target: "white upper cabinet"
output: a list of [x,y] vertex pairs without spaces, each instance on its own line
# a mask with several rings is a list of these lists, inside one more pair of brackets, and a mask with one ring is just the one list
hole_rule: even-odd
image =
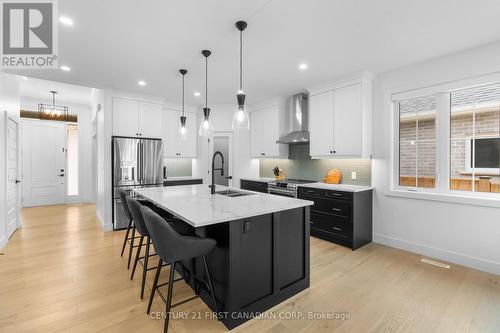
[[177,138],[178,124],[179,120],[177,111],[168,110],[164,110],[163,117],[163,141],[164,157],[178,157]]
[[362,156],[362,85],[360,83],[354,85],[340,88],[333,91],[333,147],[335,155],[350,156]]
[[334,118],[333,114],[334,98],[333,91],[328,91],[310,96],[309,124],[310,136],[310,156],[324,156],[333,154],[333,142],[334,134],[333,136],[332,126]]
[[118,136],[154,138],[162,138],[162,106],[159,104],[144,102],[128,99],[114,97],[112,101],[113,127],[113,135]]
[[185,112],[186,120],[187,137],[186,140],[178,140],[178,131],[180,124],[180,120],[181,112],[173,110],[163,110],[163,136],[164,156],[167,158],[181,158],[185,157],[194,158],[197,154],[197,123],[196,114],[191,112]]
[[139,136],[138,124],[139,112],[139,106],[137,101],[130,100],[126,99],[117,98],[113,98],[112,102],[113,128],[113,135],[118,136]]
[[162,138],[162,105],[158,104],[143,102],[139,102],[139,118],[138,122],[139,126],[139,132],[142,137],[149,138]]
[[[198,136],[197,127],[197,120],[196,113],[185,112],[186,120],[186,124],[187,136],[186,140],[178,140],[178,149],[180,157],[193,157],[193,158],[197,156],[197,140]],[[178,121],[180,126],[180,117],[181,113],[179,113]]]
[[276,142],[280,137],[286,133],[287,125],[286,109],[284,103],[277,103],[267,106],[252,108],[250,115],[251,154],[251,156],[255,158],[276,157],[288,157],[288,145],[278,144]]
[[312,158],[338,157],[371,158],[371,78],[362,77],[334,84],[330,87],[315,89],[310,90],[310,117],[309,121],[310,141],[310,154]]

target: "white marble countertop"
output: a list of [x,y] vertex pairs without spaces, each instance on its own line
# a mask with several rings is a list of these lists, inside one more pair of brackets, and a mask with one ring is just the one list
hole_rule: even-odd
[[269,177],[260,177],[250,178],[244,177],[239,179],[242,180],[254,181],[261,182],[266,182],[266,183],[270,181],[275,180],[275,178]]
[[370,186],[353,185],[347,184],[331,184],[320,182],[316,182],[318,183],[311,183],[298,185],[302,187],[312,188],[316,188],[332,190],[344,191],[349,192],[356,192],[373,190],[374,188]]
[[[251,195],[236,197],[230,197],[219,194],[211,195],[209,185],[203,184],[201,185],[188,185],[168,187],[154,187],[142,188],[134,190],[137,194],[144,197],[193,226],[198,227],[266,214],[281,211],[313,205],[312,201],[297,199],[238,189],[232,189],[238,191],[252,193]],[[227,189],[227,187],[216,185],[216,191]]]

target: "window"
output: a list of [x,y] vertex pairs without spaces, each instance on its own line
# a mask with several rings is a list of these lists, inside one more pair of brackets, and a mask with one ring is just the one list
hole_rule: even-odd
[[76,125],[68,124],[67,127],[67,196],[75,196],[79,194],[79,180],[78,157],[78,126]]
[[500,192],[499,186],[500,166],[499,154],[500,150],[500,84],[495,84],[450,92],[450,176],[449,185],[451,190],[478,192]]
[[[392,190],[400,190],[395,195],[403,190],[418,191],[423,190],[425,198],[443,198],[443,194],[461,201],[464,193],[475,193],[478,203],[484,199],[493,200],[496,206],[500,191],[500,83],[483,84],[486,82],[500,82],[500,73],[484,78],[476,78],[403,93],[393,96],[395,115],[396,136],[393,154],[394,158],[393,184]],[[414,197],[423,197],[419,194]]]
[[433,96],[405,99],[398,102],[399,110],[399,185],[406,187],[435,188],[436,170],[436,98]]

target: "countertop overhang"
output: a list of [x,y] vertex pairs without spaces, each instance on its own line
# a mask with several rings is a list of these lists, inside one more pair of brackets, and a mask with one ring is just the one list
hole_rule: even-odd
[[[135,189],[135,193],[151,201],[160,207],[186,222],[194,227],[199,227],[266,214],[313,205],[312,201],[291,198],[250,191],[238,189],[233,190],[250,193],[250,195],[235,197],[230,197],[219,194],[211,195],[209,186],[205,184],[199,185],[191,185],[168,187],[151,187]],[[216,191],[224,190],[229,188],[217,184]]]

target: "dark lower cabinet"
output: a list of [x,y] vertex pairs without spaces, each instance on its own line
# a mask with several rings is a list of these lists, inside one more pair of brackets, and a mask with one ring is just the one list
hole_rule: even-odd
[[268,187],[268,183],[266,182],[255,181],[245,180],[240,180],[240,188],[246,190],[254,191],[264,193],[268,193],[267,189]]
[[164,181],[164,186],[174,186],[189,185],[193,185],[202,184],[204,180],[200,179],[194,179],[176,180],[168,180],[168,179]]
[[298,198],[314,201],[315,205],[311,207],[310,214],[310,235],[320,238],[345,246],[349,247],[355,250],[372,241],[372,190],[356,192],[347,192],[304,187],[300,187],[298,193]]
[[[227,328],[231,329],[239,325],[309,287],[310,283],[309,235],[309,207],[293,209],[197,228],[196,232],[199,236],[214,238],[217,242],[217,247],[207,255],[208,262],[217,300],[222,312],[221,319]],[[185,262],[186,267],[203,277],[205,275],[202,262],[198,258],[190,262]],[[207,293],[200,296],[210,308],[214,309],[212,301]],[[193,281],[190,286],[195,287]]]

